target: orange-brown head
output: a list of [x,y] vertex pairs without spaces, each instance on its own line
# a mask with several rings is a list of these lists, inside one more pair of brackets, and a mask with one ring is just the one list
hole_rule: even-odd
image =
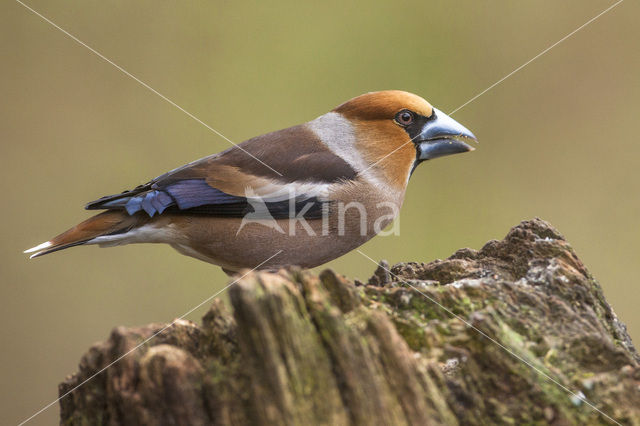
[[355,130],[355,148],[359,151],[370,168],[381,172],[389,183],[399,188],[403,188],[416,165],[423,161],[446,155],[470,151],[474,149],[459,139],[477,139],[470,131],[431,105],[424,99],[414,94],[396,90],[366,93],[348,101],[335,108],[332,112],[338,113],[349,121]]

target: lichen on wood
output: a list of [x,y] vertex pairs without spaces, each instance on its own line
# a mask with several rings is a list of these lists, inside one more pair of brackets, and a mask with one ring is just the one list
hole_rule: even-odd
[[[583,401],[582,397],[622,424],[640,424],[640,359],[623,325],[605,299],[601,288],[562,236],[546,222],[536,219],[516,225],[502,241],[489,241],[481,250],[461,249],[447,259],[425,263],[401,263],[390,267],[382,262],[368,283],[354,282],[328,269],[320,274],[294,269],[275,272],[252,272],[230,287],[231,310],[216,300],[199,325],[182,319],[60,400],[62,424],[164,424],[168,425],[315,424],[557,424],[610,424],[610,420]],[[78,371],[58,387],[62,396],[166,326],[154,323],[140,328],[115,328],[107,341],[92,346],[82,359]]]

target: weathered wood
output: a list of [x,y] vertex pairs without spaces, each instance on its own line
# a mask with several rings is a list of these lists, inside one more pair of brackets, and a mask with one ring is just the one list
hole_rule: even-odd
[[[461,249],[448,259],[427,263],[402,263],[389,268],[382,264],[367,284],[352,282],[328,269],[318,276],[308,271],[293,270],[274,273],[251,273],[230,288],[232,313],[218,300],[204,317],[202,327],[183,319],[61,400],[61,424],[163,424],[167,425],[314,424],[508,424],[539,423],[565,424],[610,423],[607,418],[539,373],[549,375],[561,385],[578,393],[622,424],[640,424],[640,360],[623,325],[605,300],[600,287],[561,235],[546,222],[535,219],[514,227],[503,241],[490,241],[481,250]],[[115,328],[108,340],[93,346],[81,361],[79,371],[59,385],[61,396],[164,326],[155,324],[138,328]]]

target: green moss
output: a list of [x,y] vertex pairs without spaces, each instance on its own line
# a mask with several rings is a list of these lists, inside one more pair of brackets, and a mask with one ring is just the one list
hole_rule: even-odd
[[425,334],[425,330],[422,326],[410,321],[401,319],[396,317],[393,321],[397,331],[403,338],[411,349],[415,351],[419,351],[426,345]]

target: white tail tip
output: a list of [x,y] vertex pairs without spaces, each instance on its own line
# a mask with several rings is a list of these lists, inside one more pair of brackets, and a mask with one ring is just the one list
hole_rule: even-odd
[[[48,241],[29,249],[25,250],[24,253],[30,253],[35,252],[46,249],[52,246],[52,242]],[[31,258],[33,257],[32,255]]]

